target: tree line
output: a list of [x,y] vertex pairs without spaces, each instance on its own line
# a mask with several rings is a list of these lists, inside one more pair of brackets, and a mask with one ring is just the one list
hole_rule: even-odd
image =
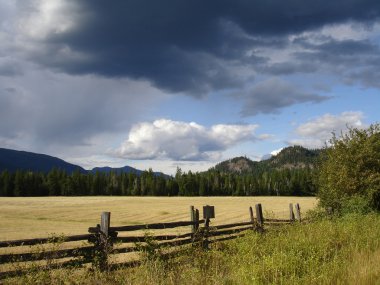
[[0,173],[0,196],[18,197],[37,196],[84,196],[109,195],[132,196],[244,196],[270,195],[283,196],[295,195],[306,196],[315,195],[317,188],[314,177],[316,171],[312,168],[306,167],[304,168],[263,170],[244,174],[223,172],[215,169],[204,172],[183,172],[178,168],[175,176],[157,175],[150,169],[138,175],[134,173],[121,173],[115,172],[105,173],[101,172],[89,173],[74,172],[69,174],[59,169],[52,169],[49,173],[21,171],[12,172],[4,171]]

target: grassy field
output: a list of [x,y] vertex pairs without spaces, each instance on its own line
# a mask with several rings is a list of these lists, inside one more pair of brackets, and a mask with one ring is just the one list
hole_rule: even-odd
[[34,197],[22,198],[0,197],[0,240],[7,240],[44,237],[52,233],[69,235],[76,234],[86,234],[89,226],[94,226],[99,223],[101,211],[111,211],[111,226],[159,222],[189,220],[189,206],[192,205],[201,210],[203,205],[215,205],[216,218],[211,222],[214,224],[249,220],[248,208],[258,203],[262,203],[265,216],[284,218],[288,218],[288,203],[299,203],[303,213],[310,209],[314,208],[317,202],[316,198],[310,197],[120,197]]
[[159,254],[146,257],[143,261],[142,266],[134,268],[122,268],[118,270],[107,272],[91,271],[79,269],[42,270],[12,279],[5,280],[3,284],[138,284],[248,284],[349,284],[362,285],[380,284],[380,218],[379,214],[372,213],[367,215],[348,215],[340,218],[336,217],[331,217],[315,220],[310,223],[290,225],[268,229],[265,233],[250,232],[244,237],[224,243],[213,244],[211,250],[205,251],[195,247],[191,247],[185,252],[168,260],[160,258]]

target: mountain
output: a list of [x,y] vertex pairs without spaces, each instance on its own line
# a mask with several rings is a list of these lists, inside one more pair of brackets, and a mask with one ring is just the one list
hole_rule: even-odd
[[283,149],[276,155],[266,160],[260,162],[264,164],[271,168],[282,169],[287,168],[291,169],[296,168],[305,168],[307,167],[314,168],[320,156],[324,149],[308,149],[301,146],[292,146]]
[[314,168],[317,162],[320,155],[323,150],[318,149],[314,150],[307,149],[303,147],[299,146],[292,146],[283,149],[276,155],[270,157],[270,158],[260,161],[253,161],[246,157],[237,157],[220,163],[211,169],[216,170],[221,172],[232,173],[249,173],[256,172],[260,170],[287,169],[307,168],[305,167]]
[[[70,174],[76,171],[83,173],[97,173],[95,172],[108,173],[112,172],[121,173],[132,173],[140,175],[144,172],[129,166],[119,167],[121,168],[101,167],[96,167],[91,170],[86,170],[80,166],[69,163],[59,158],[47,155],[23,151],[19,151],[10,149],[0,148],[0,172],[6,170],[13,172],[19,170],[37,172],[43,172],[47,173],[54,168],[63,170]],[[154,172],[154,174],[158,176],[163,175],[169,177],[161,172]]]
[[105,173],[107,174],[111,172],[122,173],[133,173],[139,175],[144,171],[139,170],[129,166],[125,166],[123,167],[118,168],[104,167],[96,167],[89,171],[89,172],[94,173],[98,172]]
[[[282,149],[277,155],[273,156],[268,159],[260,161],[253,161],[246,157],[237,157],[220,163],[210,169],[228,173],[237,173],[241,174],[257,172],[262,170],[281,169],[314,168],[317,161],[320,155],[323,150],[311,150],[298,146],[293,146]],[[77,171],[84,173],[94,173],[98,172],[107,173],[113,172],[120,173],[133,173],[141,176],[143,171],[127,166],[118,168],[104,167],[96,167],[88,171],[77,165],[71,164],[61,159],[52,156],[23,151],[19,151],[8,149],[0,148],[0,171],[7,170],[13,172],[17,170],[21,170],[37,172],[48,172],[54,168],[60,169],[70,173]],[[159,172],[153,172],[158,176],[163,175],[168,176]]]
[[252,171],[260,166],[260,162],[250,160],[249,158],[245,157],[241,156],[243,157],[235,157],[235,158],[224,161],[216,165],[211,169],[216,170],[225,173],[247,173]]
[[86,173],[86,170],[81,167],[67,162],[61,159],[51,156],[43,154],[39,154],[30,152],[13,150],[9,149],[0,148],[0,171],[7,170],[13,172],[19,170],[38,172],[48,172],[54,168],[60,169],[66,171],[67,173],[71,173],[75,171]]
[[[96,167],[91,170],[89,170],[89,172],[94,173],[99,172],[109,174],[107,173],[114,172],[119,174],[122,173],[132,173],[137,175],[141,175],[144,171],[128,166],[124,166],[124,167],[117,168],[105,167]],[[152,173],[156,176],[163,176],[169,178],[170,176],[165,174],[161,172],[154,172]]]

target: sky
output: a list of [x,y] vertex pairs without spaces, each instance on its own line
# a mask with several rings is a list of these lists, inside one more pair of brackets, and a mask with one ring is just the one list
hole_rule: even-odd
[[178,166],[185,171],[203,171],[224,160],[238,156],[246,156],[254,160],[260,160],[288,146],[299,145],[309,148],[322,148],[334,133],[340,134],[349,126],[363,128],[380,121],[380,2],[376,0],[346,0],[326,1],[284,0],[253,1],[124,0],[103,1],[97,0],[0,0],[0,147],[49,154],[89,169],[102,166],[120,167],[127,165],[140,169],[150,169],[174,175]]

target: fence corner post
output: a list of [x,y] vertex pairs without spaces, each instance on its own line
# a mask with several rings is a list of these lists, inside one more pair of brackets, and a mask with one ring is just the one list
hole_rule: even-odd
[[296,220],[299,222],[301,222],[301,212],[299,203],[298,202],[295,206],[296,212]]

